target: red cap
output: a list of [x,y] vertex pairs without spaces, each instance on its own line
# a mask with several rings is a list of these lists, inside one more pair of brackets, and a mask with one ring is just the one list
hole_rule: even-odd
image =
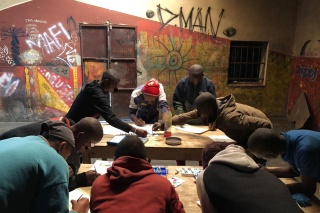
[[160,92],[159,88],[160,86],[158,81],[154,79],[152,79],[147,82],[146,83],[142,90],[143,93],[147,95],[154,96],[158,97]]

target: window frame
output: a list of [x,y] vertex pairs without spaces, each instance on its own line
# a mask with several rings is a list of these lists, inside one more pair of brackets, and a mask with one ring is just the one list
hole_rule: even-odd
[[[266,79],[266,72],[268,56],[269,46],[269,42],[261,41],[231,41],[230,44],[229,64],[228,68],[227,85],[230,86],[264,86]],[[246,69],[251,65],[251,70]],[[242,67],[246,67],[245,71]],[[231,76],[231,72],[233,72],[233,76]],[[246,56],[244,53],[246,49]],[[235,55],[233,54],[241,54],[239,55]],[[252,54],[249,58],[249,54]],[[256,75],[253,77],[251,76]]]

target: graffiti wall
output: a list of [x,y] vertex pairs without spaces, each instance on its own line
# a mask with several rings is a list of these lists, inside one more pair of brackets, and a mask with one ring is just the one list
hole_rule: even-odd
[[[230,41],[225,39],[217,38],[212,38],[212,35],[197,33],[190,34],[188,30],[181,30],[178,28],[168,26],[160,32],[158,32],[159,24],[155,23],[146,25],[142,23],[139,29],[139,49],[138,56],[147,72],[147,78],[155,78],[165,85],[165,91],[168,97],[173,97],[172,96],[178,81],[187,76],[188,72],[187,69],[193,64],[201,64],[204,69],[204,75],[210,79],[214,78],[212,70],[216,68],[225,73],[227,72],[228,61],[229,55]],[[216,89],[220,91],[218,85],[216,85]],[[169,98],[167,102],[171,103],[171,99]]]
[[[187,70],[193,63],[201,64],[204,68],[204,74],[214,82],[218,96],[223,96],[233,92],[238,102],[249,104],[262,110],[270,116],[285,116],[291,58],[279,53],[270,51],[268,63],[266,86],[257,88],[239,88],[227,86],[227,77],[230,43],[231,38],[227,30],[233,22],[235,26],[238,21],[229,19],[226,26],[223,18],[228,11],[220,4],[218,6],[205,0],[201,1],[201,6],[191,6],[177,5],[173,8],[169,7],[165,0],[162,4],[152,0],[148,4],[152,5],[152,9],[142,11],[140,16],[135,16],[115,10],[106,9],[101,6],[95,6],[75,0],[49,0],[45,1],[35,0],[3,9],[0,14],[0,121],[32,121],[65,114],[68,110],[82,85],[97,74],[101,75],[97,68],[89,64],[90,70],[84,74],[82,69],[79,27],[79,23],[102,24],[108,23],[133,25],[137,27],[137,63],[138,85],[151,78],[156,78],[164,84],[168,102],[171,103],[172,94],[178,81],[187,75]],[[275,102],[270,102],[276,94],[281,101]],[[247,24],[242,24],[244,31]],[[92,42],[96,41],[93,35]]]
[[79,90],[79,85],[82,85],[81,70],[79,67],[51,66],[14,66],[10,67],[1,67],[0,76],[0,97],[1,115],[0,119],[4,121],[26,121],[41,120],[50,117],[56,117],[66,113],[67,112]]
[[305,126],[305,128],[311,129],[315,130],[320,131],[320,110],[319,112],[320,104],[319,90],[320,86],[320,79],[318,76],[320,68],[320,60],[317,58],[295,57],[294,62],[293,70],[291,74],[288,107],[288,112],[290,113],[294,106],[299,96],[300,96],[303,91],[305,94],[309,109],[311,115]]

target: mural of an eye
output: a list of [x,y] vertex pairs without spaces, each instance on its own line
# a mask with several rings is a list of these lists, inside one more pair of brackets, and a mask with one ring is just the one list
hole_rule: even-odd
[[155,58],[164,58],[163,63],[165,64],[163,64],[165,68],[160,71],[157,76],[157,79],[159,79],[159,75],[160,75],[164,72],[168,72],[169,76],[169,84],[170,86],[170,81],[171,73],[174,73],[176,82],[177,82],[177,72],[181,71],[182,70],[187,70],[186,66],[185,68],[186,62],[194,60],[199,60],[197,59],[188,59],[188,55],[192,48],[192,44],[190,47],[187,51],[183,54],[181,50],[183,45],[183,43],[181,44],[179,48],[175,48],[175,47],[171,38],[169,38],[171,46],[168,47],[164,44],[161,41],[157,40],[167,51],[166,55],[152,57]]

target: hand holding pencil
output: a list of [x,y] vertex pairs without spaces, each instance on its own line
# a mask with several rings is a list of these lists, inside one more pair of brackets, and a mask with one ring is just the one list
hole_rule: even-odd
[[82,195],[77,199],[79,200],[71,200],[72,208],[72,210],[78,213],[87,213],[89,209],[89,199],[85,197],[81,197],[84,195]]

